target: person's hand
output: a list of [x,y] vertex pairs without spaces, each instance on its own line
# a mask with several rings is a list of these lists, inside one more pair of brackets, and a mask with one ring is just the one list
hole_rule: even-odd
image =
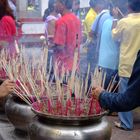
[[117,26],[118,20],[117,19],[113,19],[112,30]]
[[98,100],[101,93],[102,92],[105,90],[101,87],[94,87],[92,90],[92,95]]
[[13,81],[9,80],[5,80],[0,86],[0,97],[3,97],[7,95],[11,92],[13,92],[13,91],[15,87],[15,83]]

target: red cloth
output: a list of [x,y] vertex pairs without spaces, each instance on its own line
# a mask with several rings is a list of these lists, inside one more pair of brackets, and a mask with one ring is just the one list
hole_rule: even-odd
[[3,44],[6,44],[2,42],[8,42],[9,54],[13,56],[14,56],[15,52],[15,48],[13,44],[14,44],[14,41],[16,33],[16,27],[14,19],[10,16],[4,16],[0,21],[0,49],[1,49],[6,46],[8,46]]
[[78,43],[77,41],[78,47],[80,46],[81,36],[81,23],[79,19],[72,13],[68,13],[66,14],[56,21],[56,27],[54,39],[54,43],[58,45],[59,46],[64,46],[64,49],[58,50],[56,48],[55,59],[56,59],[61,61],[64,65],[66,69],[71,71],[73,63],[74,49],[75,51],[76,45],[76,37],[78,34]]
[[1,36],[5,37],[8,36],[8,37],[16,35],[16,27],[14,19],[10,16],[5,16],[1,19],[0,24],[0,36],[3,37]]

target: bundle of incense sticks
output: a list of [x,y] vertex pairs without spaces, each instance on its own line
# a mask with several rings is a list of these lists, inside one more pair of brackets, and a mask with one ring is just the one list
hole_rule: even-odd
[[[90,75],[90,66],[88,66],[88,70],[87,75],[85,79],[81,79],[81,78],[77,73],[78,55],[78,51],[76,47],[74,57],[73,68],[71,73],[65,70],[64,66],[60,67],[60,63],[56,61],[57,62],[51,62],[49,66],[47,65],[48,53],[48,49],[42,49],[41,57],[36,60],[33,53],[31,58],[26,57],[24,48],[21,48],[17,57],[11,57],[10,59],[6,56],[8,55],[6,50],[2,51],[0,57],[1,58],[0,63],[1,66],[7,74],[8,77],[16,82],[16,86],[13,92],[18,96],[24,101],[31,106],[35,101],[38,105],[36,107],[37,110],[45,112],[47,114],[53,115],[68,116],[68,117],[73,116],[84,116],[100,114],[102,110],[99,105],[97,100],[94,98],[88,96],[91,92],[91,88],[95,86],[99,86],[104,87],[106,76],[105,72],[100,69],[95,68],[94,74]],[[116,76],[110,80],[107,90],[110,91],[115,90],[114,86],[114,82],[116,78]],[[54,73],[53,76],[55,80],[55,84],[50,79],[51,75],[52,64]],[[88,80],[91,75],[91,85],[88,85]],[[63,81],[68,81],[64,86]]]

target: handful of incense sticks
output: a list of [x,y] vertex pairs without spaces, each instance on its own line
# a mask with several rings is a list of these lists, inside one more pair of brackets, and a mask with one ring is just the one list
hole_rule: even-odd
[[[51,115],[55,115],[71,117],[72,116],[79,117],[83,116],[98,115],[103,111],[100,106],[97,100],[93,97],[88,97],[91,93],[92,86],[99,86],[104,87],[105,79],[106,79],[106,75],[103,71],[96,68],[94,72],[91,77],[91,85],[88,85],[88,81],[90,74],[90,66],[88,66],[88,70],[87,75],[85,79],[81,79],[81,78],[77,73],[78,50],[75,51],[74,57],[73,68],[71,74],[66,71],[63,65],[60,69],[59,62],[51,63],[51,65],[54,65],[54,72],[53,76],[55,80],[55,84],[49,79],[50,75],[50,69],[48,72],[46,69],[46,62],[48,58],[48,51],[42,48],[41,55],[42,56],[37,62],[33,53],[31,58],[27,58],[25,55],[25,48],[22,48],[19,52],[19,56],[13,58],[7,59],[7,51],[2,51],[0,57],[1,55],[0,65],[6,73],[8,77],[16,82],[16,87],[13,92],[18,96],[24,101],[35,109],[41,112]],[[115,76],[110,82],[107,89],[109,91],[113,91],[114,87]],[[67,79],[67,83],[63,84],[63,79]],[[49,68],[53,68],[50,65]]]

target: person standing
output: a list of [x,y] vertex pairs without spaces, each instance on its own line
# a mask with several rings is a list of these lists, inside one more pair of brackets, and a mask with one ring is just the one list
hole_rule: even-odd
[[44,17],[46,27],[45,25],[46,29],[45,27],[45,34],[47,39],[48,45],[54,44],[53,43],[53,42],[55,31],[55,27],[56,21],[60,18],[60,14],[56,13],[54,6],[55,2],[55,0],[49,0],[48,3],[48,8],[45,10]]
[[60,13],[62,17],[60,18],[56,21],[56,25],[54,39],[54,51],[55,61],[59,61],[64,66],[67,71],[71,71],[72,69],[73,63],[74,53],[76,46],[79,47],[80,47],[81,35],[81,23],[79,19],[77,18],[75,14],[71,12],[73,2],[71,1],[73,0],[56,0],[55,6],[57,13]]
[[7,0],[1,0],[0,3],[0,8],[1,6],[0,11],[0,36],[3,37],[1,36],[5,37],[9,37],[7,36],[11,37],[16,35],[16,28],[15,23],[14,16],[11,9],[10,8]]
[[92,25],[97,15],[97,14],[101,12],[103,7],[102,6],[100,3],[101,0],[90,0],[89,2],[90,8],[87,14],[86,15],[84,22],[84,28],[87,35],[88,37],[90,36],[88,36],[91,30]]
[[[114,10],[118,8],[122,11],[127,11],[126,5],[127,3],[126,1],[114,0],[114,1],[112,0],[109,5],[109,15],[105,20],[102,25],[102,29],[100,42],[99,53],[98,64],[99,68],[101,68],[106,75],[106,78],[104,87],[106,90],[112,78],[115,77],[117,78],[115,79],[118,80],[118,77],[116,77],[118,75],[118,71],[119,57],[119,50],[120,46],[118,45],[121,44],[117,41],[114,41],[112,35],[112,31],[113,21],[119,19],[123,17],[119,15],[121,14],[119,13],[114,13]],[[126,12],[122,14],[127,14],[127,12]]]
[[47,41],[48,47],[49,45],[48,50],[48,64],[47,62],[48,66],[50,64],[52,59],[50,58],[53,58],[53,53],[54,55],[53,49],[51,48],[54,44],[54,40],[55,30],[56,21],[62,16],[56,12],[55,9],[54,4],[55,6],[55,0],[49,0],[48,3],[48,8],[46,9],[43,17],[45,21],[45,36]]
[[10,8],[7,0],[0,0],[0,49],[2,49],[4,47],[11,45],[13,43],[15,35],[16,35],[16,27],[15,23],[14,16],[11,9]]
[[98,59],[99,53],[100,43],[101,37],[103,26],[104,21],[110,18],[110,13],[108,9],[109,3],[108,1],[104,0],[100,0],[96,2],[99,6],[100,4],[99,8],[100,6],[100,12],[96,17],[91,27],[91,29],[89,35],[91,38],[91,43],[88,45],[87,60],[90,65],[91,73],[94,72],[95,67],[97,67],[98,63]]
[[[120,42],[120,47],[119,66],[119,71],[118,69],[120,79],[121,81],[119,87],[119,92],[123,93],[124,92],[126,91],[128,82],[131,74],[134,62],[136,60],[136,56],[140,47],[140,1],[138,0],[128,0],[128,7],[130,12],[131,13],[127,16],[118,21],[117,25],[112,31],[113,37],[115,40]],[[115,125],[120,128],[122,128],[126,130],[132,130],[133,128],[133,116],[131,111],[129,112],[119,112],[119,115],[120,121],[118,124],[116,121]]]

